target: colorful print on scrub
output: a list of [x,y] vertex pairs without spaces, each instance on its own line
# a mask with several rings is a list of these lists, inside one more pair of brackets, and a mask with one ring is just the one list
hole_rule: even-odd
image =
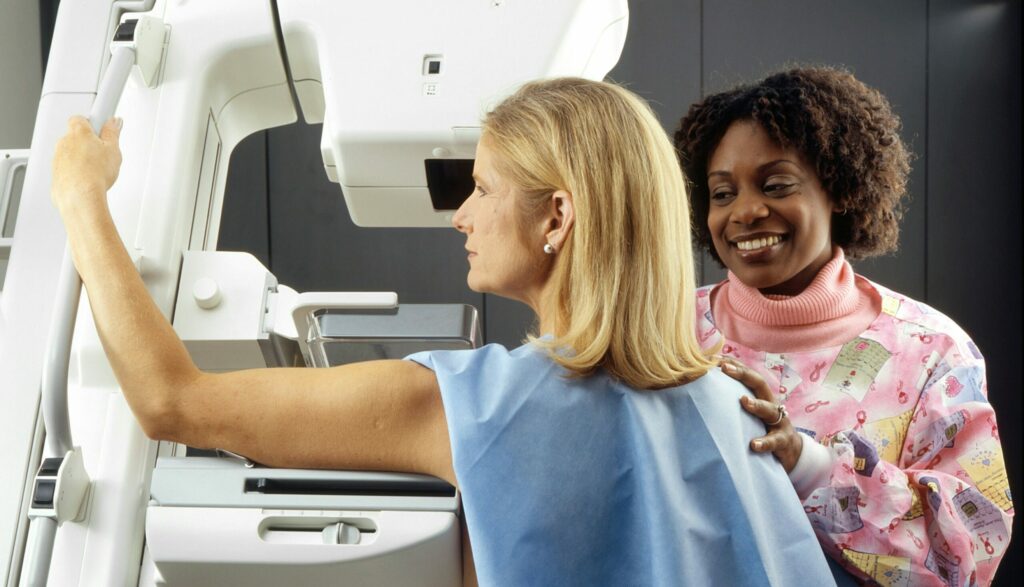
[[886,586],[988,584],[1007,548],[1014,511],[994,413],[987,399],[984,361],[976,346],[952,320],[927,306],[871,282],[882,301],[882,311],[865,332],[842,345],[811,351],[769,354],[725,339],[714,325],[710,304],[715,285],[697,291],[698,332],[705,349],[722,341],[722,353],[758,371],[773,388],[797,428],[832,450],[835,462],[828,486],[813,490],[803,506],[827,553],[856,576]]

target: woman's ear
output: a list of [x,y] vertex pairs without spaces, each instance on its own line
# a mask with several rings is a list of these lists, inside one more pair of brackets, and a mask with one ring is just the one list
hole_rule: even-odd
[[572,193],[564,190],[558,190],[551,195],[549,204],[550,208],[547,223],[546,242],[554,248],[555,252],[560,251],[568,240],[575,221],[575,213]]

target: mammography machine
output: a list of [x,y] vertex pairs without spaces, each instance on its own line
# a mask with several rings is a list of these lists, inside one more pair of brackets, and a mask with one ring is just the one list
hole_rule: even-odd
[[114,111],[127,121],[121,140],[124,164],[109,199],[115,222],[153,298],[172,322],[199,366],[209,370],[301,365],[321,367],[359,359],[399,356],[424,348],[470,348],[479,342],[475,309],[459,305],[403,305],[389,292],[298,293],[285,286],[248,254],[217,252],[217,234],[230,152],[246,135],[293,121],[323,122],[321,149],[326,175],[339,184],[353,221],[364,226],[446,226],[463,195],[483,112],[528,79],[566,75],[600,79],[615,65],[624,43],[628,12],[625,0],[399,0],[371,2],[298,0],[81,0],[60,6],[27,166],[12,157],[0,168],[0,252],[7,264],[0,299],[0,578],[7,585],[307,585],[455,585],[461,581],[458,496],[453,488],[435,479],[416,475],[269,469],[235,456],[194,456],[182,446],[151,441],[142,434],[118,389],[95,332],[87,301],[63,268],[64,232],[49,198],[50,155],[70,115],[92,113],[94,124]]

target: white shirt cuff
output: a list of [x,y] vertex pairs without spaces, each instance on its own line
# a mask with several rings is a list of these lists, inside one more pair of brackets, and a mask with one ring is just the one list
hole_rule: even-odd
[[828,485],[831,472],[834,462],[834,456],[831,450],[802,432],[798,432],[802,437],[803,442],[801,454],[796,464],[788,475],[800,499],[804,500],[816,489]]

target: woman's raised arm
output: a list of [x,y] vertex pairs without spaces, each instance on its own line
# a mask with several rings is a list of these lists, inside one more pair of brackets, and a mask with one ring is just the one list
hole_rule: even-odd
[[70,120],[68,134],[58,143],[54,158],[52,197],[64,221],[74,261],[86,289],[100,338],[126,399],[145,432],[154,439],[174,440],[198,447],[228,449],[265,464],[281,466],[403,471],[430,474],[455,484],[446,421],[436,378],[430,370],[409,361],[378,361],[326,369],[261,369],[219,374],[204,373],[197,369],[180,339],[154,303],[122,243],[107,206],[106,193],[116,179],[121,159],[118,143],[121,121],[109,120],[97,137],[83,117]]

